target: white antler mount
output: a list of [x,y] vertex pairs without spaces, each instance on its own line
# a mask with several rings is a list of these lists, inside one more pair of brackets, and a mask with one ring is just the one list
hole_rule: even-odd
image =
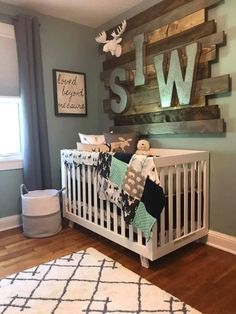
[[110,52],[113,56],[120,57],[122,50],[120,43],[122,40],[122,38],[120,37],[124,32],[126,28],[127,24],[125,20],[123,20],[120,26],[116,27],[118,28],[112,32],[111,35],[114,38],[110,40],[107,40],[107,36],[105,31],[103,31],[100,33],[98,35],[95,39],[98,43],[100,43],[104,44],[103,49],[104,52]]

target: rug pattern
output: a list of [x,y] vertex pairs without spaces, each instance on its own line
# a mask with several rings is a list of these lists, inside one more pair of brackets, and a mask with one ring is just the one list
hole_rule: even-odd
[[67,313],[72,314],[87,313],[91,314],[100,313],[111,313],[115,314],[124,313],[148,314],[149,313],[195,313],[200,313],[173,296],[155,286],[136,274],[128,270],[121,265],[94,249],[89,248],[35,267],[0,280],[0,313],[11,314],[23,313],[30,314],[52,314]]

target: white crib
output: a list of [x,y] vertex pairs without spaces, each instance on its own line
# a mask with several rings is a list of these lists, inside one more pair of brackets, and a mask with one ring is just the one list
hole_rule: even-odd
[[161,213],[160,220],[155,223],[152,233],[151,239],[147,241],[141,231],[132,226],[125,223],[121,211],[113,203],[99,199],[97,191],[98,185],[96,167],[83,164],[79,167],[75,167],[74,163],[68,164],[64,164],[63,153],[63,149],[61,152],[61,164],[62,186],[67,188],[63,193],[63,216],[67,218],[70,222],[78,224],[90,230],[139,254],[143,267],[149,267],[149,260],[153,261],[179,248],[204,236],[208,233],[208,211],[209,177],[209,153],[204,151],[177,150],[167,149],[152,149],[153,157],[160,176],[160,183],[165,192],[166,198],[166,206]]

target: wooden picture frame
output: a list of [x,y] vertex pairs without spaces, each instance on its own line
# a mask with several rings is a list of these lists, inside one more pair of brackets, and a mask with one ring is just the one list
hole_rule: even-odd
[[86,85],[86,75],[85,73],[55,69],[53,69],[53,80],[54,96],[55,114],[58,116],[76,116],[78,115],[82,116],[86,116],[87,114]]

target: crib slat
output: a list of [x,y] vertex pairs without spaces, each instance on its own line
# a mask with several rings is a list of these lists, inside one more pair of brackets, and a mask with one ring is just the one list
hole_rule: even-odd
[[133,242],[133,237],[134,239],[133,234],[133,227],[130,223],[129,225],[129,240]]
[[73,194],[72,201],[73,204],[72,209],[72,213],[74,213],[75,215],[77,207],[76,206],[76,178],[75,174],[76,172],[75,165],[73,162],[72,167],[72,196]]
[[192,233],[195,229],[195,163],[192,163],[191,166],[191,231]]
[[203,168],[204,172],[203,185],[203,196],[204,200],[203,223],[203,227],[207,228],[208,226],[208,198],[209,180],[208,174],[209,168],[208,170],[209,164],[208,166],[208,161],[205,161],[204,164]]
[[94,221],[97,226],[98,223],[98,216],[97,199],[97,182],[98,184],[97,173],[95,167],[93,169],[93,178],[94,194],[94,204],[93,208],[94,216]]
[[169,167],[168,172],[168,225],[169,233],[168,231],[169,237],[169,241],[173,241],[173,167]]
[[67,182],[68,184],[67,173],[67,167],[63,162],[63,172],[64,172],[63,176],[64,178],[63,187],[67,187],[66,188],[65,192],[63,192],[64,198],[64,200],[65,212],[69,211],[68,210],[68,195],[67,197],[68,191],[68,187]]
[[126,227],[123,215],[123,213],[121,213],[121,234],[125,239],[125,229]]
[[83,214],[83,218],[86,219],[87,206],[86,203],[86,174],[85,165],[82,165],[82,198]]
[[179,238],[181,234],[181,166],[179,165],[177,165],[176,174],[176,232],[177,238]]
[[138,230],[138,242],[141,246],[142,244],[142,232],[139,228]]
[[107,229],[110,230],[111,228],[111,217],[110,206],[110,202],[108,201],[106,201],[106,215]]
[[88,188],[88,215],[89,221],[92,221],[92,193],[91,186],[92,188],[91,173],[91,166],[88,166],[87,170],[87,174],[88,182],[87,180]]
[[68,212],[72,213],[71,212],[71,177],[70,164],[69,167],[67,169],[67,178],[68,194]]
[[188,164],[184,164],[183,169],[184,167],[184,234],[185,236],[188,232]]
[[[161,221],[160,222],[160,242],[161,246],[165,244],[165,210],[163,210],[160,217]],[[160,173],[160,185],[164,190],[165,192],[165,179],[164,181],[165,169],[163,168],[161,168]]]
[[77,198],[78,214],[80,218],[81,216],[81,178],[80,169],[78,166],[76,171],[77,173]]
[[118,233],[118,226],[117,211],[117,207],[115,204],[113,207],[113,217],[114,231],[117,235]]
[[202,183],[202,163],[200,162],[198,162],[198,197],[197,195],[198,201],[197,218],[197,228],[199,229],[201,226],[201,210],[202,204],[201,199]]
[[104,202],[101,198],[100,200],[100,224],[103,228],[104,226]]

